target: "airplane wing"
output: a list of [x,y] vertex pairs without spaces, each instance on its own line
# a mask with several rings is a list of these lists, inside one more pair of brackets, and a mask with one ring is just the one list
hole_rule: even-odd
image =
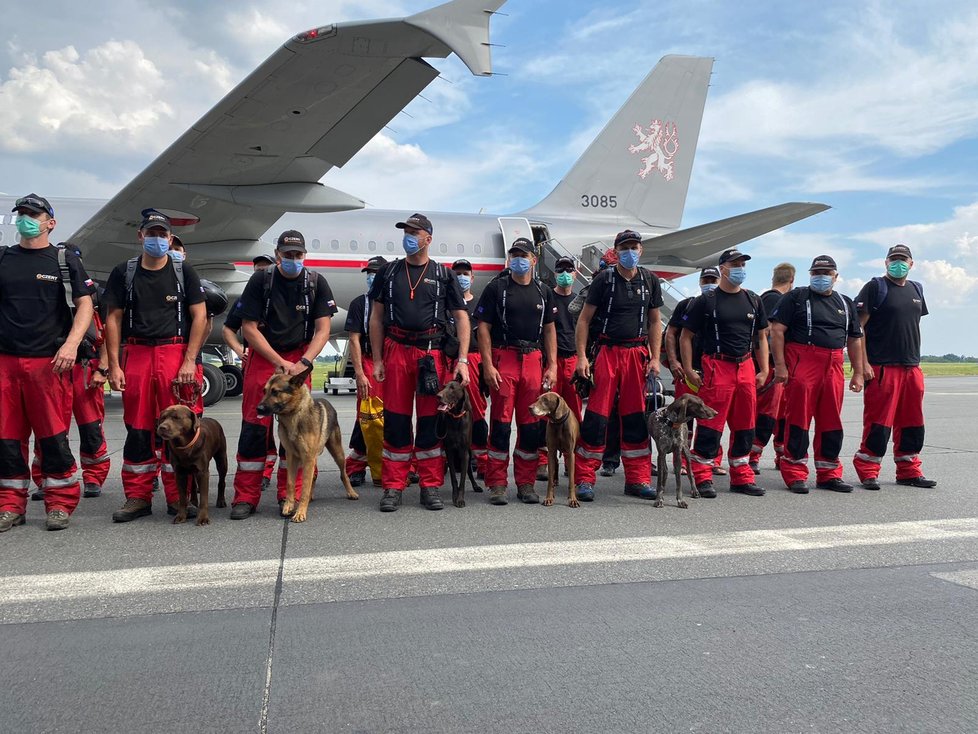
[[475,75],[491,75],[489,18],[506,0],[456,0],[403,19],[335,24],[314,29],[291,38],[128,184],[70,238],[86,251],[86,265],[95,277],[104,278],[118,262],[132,256],[137,247],[135,234],[142,208],[155,207],[173,216],[176,232],[193,247],[193,264],[202,274],[219,282],[237,281],[231,259],[248,259],[259,251],[258,240],[285,212],[331,212],[363,208],[364,201],[318,183],[333,166],[342,166],[440,74],[424,58],[443,58],[455,52]]
[[715,259],[720,253],[741,243],[829,209],[828,205],[817,203],[797,203],[787,203],[646,239],[643,244],[642,264],[646,266],[663,265],[679,265],[689,267],[703,267],[716,264]]

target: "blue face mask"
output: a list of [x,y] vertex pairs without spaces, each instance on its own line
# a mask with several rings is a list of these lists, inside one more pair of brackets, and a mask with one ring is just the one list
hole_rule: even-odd
[[417,235],[405,234],[403,238],[402,245],[406,255],[410,256],[415,254],[421,249]]
[[366,286],[368,291],[372,289],[373,284],[375,280],[375,273],[371,273],[366,276]]
[[143,242],[144,251],[151,257],[158,258],[166,256],[169,251],[169,242],[167,237],[145,236]]
[[826,275],[811,275],[810,284],[811,289],[818,293],[828,293],[832,287],[832,276]]
[[700,286],[702,295],[705,295],[717,289],[718,284],[714,283],[707,284],[703,284]]
[[728,279],[735,285],[741,285],[746,279],[746,267],[731,267],[727,274]]
[[179,251],[173,250],[169,250],[167,253],[172,260],[176,262],[182,262],[186,260],[185,254]]
[[623,250],[618,253],[619,263],[624,269],[629,270],[636,268],[639,263],[640,254],[638,249],[630,249],[626,250]]
[[565,272],[556,274],[556,282],[558,286],[563,287],[568,287],[572,286],[574,281],[574,277],[572,273],[568,272]]
[[22,237],[30,239],[36,238],[40,235],[41,231],[40,223],[30,216],[21,214],[16,218],[16,226],[18,231]]
[[531,264],[529,258],[519,257],[511,257],[509,265],[511,271],[519,276],[527,273],[530,271]]
[[298,259],[288,259],[283,257],[281,260],[281,268],[283,273],[288,277],[295,277],[302,273],[304,266],[303,261]]
[[471,276],[459,275],[457,277],[461,288],[464,292],[470,290],[472,282]]

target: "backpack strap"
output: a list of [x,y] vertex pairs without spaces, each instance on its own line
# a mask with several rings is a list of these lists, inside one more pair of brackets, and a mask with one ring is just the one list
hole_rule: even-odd
[[[170,261],[173,266],[178,290],[178,297],[176,303],[177,336],[183,336],[183,313],[184,303],[186,299],[185,278],[183,270],[183,262],[174,261],[171,257]],[[140,261],[142,256],[136,256],[127,260],[126,267],[125,283],[126,295],[126,308],[129,318],[129,328],[133,329],[133,285]]]
[[[875,301],[872,308],[872,312],[879,310],[882,306],[886,299],[888,294],[888,278],[881,276],[877,276],[872,279],[877,287],[877,291]],[[922,284],[916,281],[909,281],[919,296],[923,301],[923,288]]]
[[70,309],[74,309],[74,300],[72,294],[71,274],[66,259],[66,251],[64,247],[59,247],[57,250],[58,264],[61,276],[61,279],[65,294],[66,301]]

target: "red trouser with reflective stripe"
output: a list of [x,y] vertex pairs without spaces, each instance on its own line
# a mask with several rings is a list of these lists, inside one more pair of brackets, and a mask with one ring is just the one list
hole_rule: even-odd
[[[368,467],[367,460],[367,451],[359,422],[361,400],[358,392],[356,403],[356,411],[349,446],[351,450],[345,461],[345,467],[348,475],[360,472],[366,472]],[[370,384],[371,394],[383,400],[383,383],[377,382],[373,375],[374,363],[372,357],[362,354],[362,364],[364,372]]]
[[[386,338],[384,349],[385,377],[384,386],[384,440],[382,482],[384,489],[404,490],[408,483],[408,476],[415,458],[421,488],[440,488],[444,481],[445,455],[436,428],[438,397],[417,394],[418,360],[429,354],[433,357],[439,384],[445,384],[448,371],[444,355],[440,350],[427,351]],[[412,414],[417,411],[417,438],[412,429]]]
[[731,431],[728,450],[728,461],[730,468],[730,484],[736,485],[753,483],[753,472],[749,465],[749,455],[753,441],[756,404],[756,382],[753,362],[749,359],[737,363],[716,359],[708,355],[703,355],[703,383],[698,394],[705,404],[717,411],[717,416],[708,420],[697,420],[693,449],[693,476],[697,485],[712,479],[712,470],[725,424]]
[[783,437],[784,452],[780,461],[780,472],[786,484],[806,480],[808,476],[809,428],[814,417],[815,425],[814,451],[817,482],[823,482],[843,476],[842,464],[838,457],[842,447],[843,435],[841,413],[845,384],[842,350],[790,343],[785,344],[785,361],[790,376],[785,386],[785,427]]
[[8,511],[25,514],[30,474],[27,458],[28,442],[32,432],[40,449],[42,486],[46,511],[61,509],[71,514],[77,506],[80,495],[80,485],[75,475],[77,468],[69,447],[67,433],[70,425],[72,396],[71,373],[58,375],[53,372],[50,357],[17,357],[0,354],[0,512]]
[[621,423],[621,452],[626,484],[651,484],[651,460],[650,441],[645,413],[646,399],[645,395],[646,371],[649,357],[646,345],[634,347],[602,345],[593,366],[594,388],[591,392],[586,413],[582,422],[580,437],[576,451],[575,470],[577,484],[594,483],[596,470],[600,467],[606,442],[608,419],[617,394],[619,399],[617,405]]
[[544,423],[528,409],[540,397],[543,373],[542,352],[538,350],[523,354],[518,348],[492,348],[493,366],[498,370],[501,380],[500,389],[490,391],[490,443],[485,477],[487,487],[507,487],[512,424],[515,412],[517,427],[517,443],[514,455],[514,478],[517,486],[534,484],[539,460],[538,452],[543,439]]
[[488,405],[486,397],[482,393],[480,385],[481,354],[477,352],[470,352],[467,356],[469,363],[468,367],[469,383],[467,387],[472,411],[472,454],[476,461],[477,471],[484,473],[487,469],[489,426],[486,418]]
[[[686,384],[685,381],[674,381],[674,398],[677,400],[686,394],[694,394]],[[717,454],[714,460],[714,466],[721,467],[723,455],[723,447],[719,446]],[[690,435],[693,435],[693,428],[694,422],[691,418],[688,422],[690,429]],[[689,465],[685,455],[682,458],[682,465],[688,469]]]
[[853,460],[860,480],[878,477],[889,440],[892,432],[897,479],[911,479],[922,475],[920,452],[923,446],[925,429],[923,412],[924,380],[919,366],[890,365],[886,366],[872,365],[875,378],[866,384],[864,391],[863,432],[861,445]]
[[551,389],[563,398],[580,424],[582,417],[582,401],[572,382],[577,364],[577,355],[557,358],[557,384]]
[[[242,425],[237,452],[237,467],[234,479],[234,497],[232,503],[246,502],[257,508],[261,495],[262,479],[267,467],[270,440],[269,435],[274,429],[273,416],[257,416],[257,406],[263,399],[265,385],[277,367],[256,352],[252,351],[245,366],[242,397]],[[280,446],[280,458],[277,482],[277,497],[280,501],[285,498],[287,482],[287,465],[285,461],[284,448]],[[305,352],[305,346],[279,354],[283,359],[290,362],[298,362]],[[296,499],[301,498],[302,472],[300,467],[296,480]],[[307,387],[311,386],[311,374],[306,383]]]
[[128,431],[123,451],[122,481],[126,498],[138,498],[151,502],[153,479],[160,472],[167,504],[175,504],[179,499],[172,467],[163,456],[162,463],[156,452],[163,449],[163,442],[156,436],[156,422],[162,410],[178,402],[172,391],[172,382],[177,376],[186,351],[186,344],[176,343],[154,346],[128,344],[123,348],[122,365],[126,381],[126,388],[122,393],[124,422]]
[[755,424],[755,434],[750,457],[750,463],[758,464],[765,448],[773,436],[775,453],[778,458],[782,455],[783,415],[781,411],[784,393],[784,384],[774,382],[774,369],[772,368],[762,391],[758,391]]

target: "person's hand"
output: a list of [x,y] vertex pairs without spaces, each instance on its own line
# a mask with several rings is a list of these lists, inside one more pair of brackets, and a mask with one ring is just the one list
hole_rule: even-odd
[[77,357],[77,346],[72,346],[65,342],[51,361],[54,373],[61,374],[72,369]]
[[455,377],[462,386],[465,387],[469,384],[469,373],[468,364],[464,364],[460,362],[455,365],[454,371]]
[[502,383],[500,372],[491,364],[483,363],[484,379],[491,390],[498,391]]
[[783,384],[787,382],[789,378],[789,374],[786,365],[782,364],[783,365],[775,365],[774,380],[776,383]]
[[591,379],[591,366],[589,360],[585,357],[579,359],[575,370],[577,374],[586,379]]
[[755,380],[756,388],[759,390],[766,384],[769,373],[769,369],[767,367],[756,373]]
[[289,363],[289,365],[286,369],[286,373],[291,376],[296,376],[301,375],[307,371],[308,367],[300,361],[299,362]]
[[371,387],[370,382],[365,373],[361,372],[356,377],[357,392],[360,399],[364,399],[369,397]]
[[557,371],[556,364],[546,370],[543,376],[542,388],[547,391],[553,390],[557,383]]
[[126,380],[124,372],[120,366],[110,368],[109,373],[109,381],[111,389],[121,392],[124,392],[126,388]]
[[196,381],[196,365],[195,360],[187,358],[183,361],[177,375],[177,382],[182,383],[191,383]]
[[700,374],[694,370],[685,373],[687,384],[691,385],[694,390],[697,391],[703,386],[703,380]]
[[107,377],[97,370],[93,370],[91,373],[90,388],[96,390],[104,390],[104,386],[107,380]]
[[385,379],[385,368],[383,360],[377,358],[374,363],[374,369],[373,371],[375,380],[380,383],[383,383]]
[[864,379],[863,374],[854,371],[849,384],[850,391],[857,393],[861,392],[864,387]]
[[676,366],[671,369],[674,383],[680,383],[685,381],[686,377],[685,373],[681,366]]
[[646,366],[646,377],[650,374],[658,375],[660,371],[660,358],[650,358]]
[[873,369],[871,365],[867,362],[864,370],[863,371],[863,377],[864,385],[869,382],[875,379],[875,374]]

